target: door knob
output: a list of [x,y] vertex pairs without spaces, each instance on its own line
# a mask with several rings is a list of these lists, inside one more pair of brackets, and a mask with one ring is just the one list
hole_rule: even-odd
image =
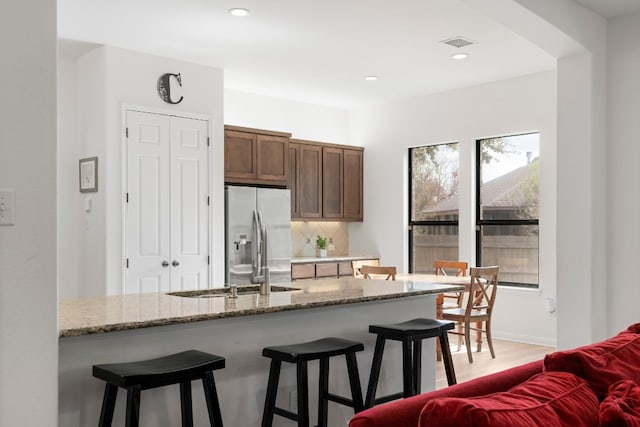
[[169,266],[169,262],[165,260],[166,261],[163,261],[161,265],[163,266],[161,267],[167,267]]
[[180,264],[177,260],[173,260],[175,261],[172,261],[172,266],[175,267],[179,266]]

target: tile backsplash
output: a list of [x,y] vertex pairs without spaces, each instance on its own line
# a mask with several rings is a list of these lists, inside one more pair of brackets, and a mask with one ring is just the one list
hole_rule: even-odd
[[348,230],[348,223],[344,222],[302,222],[296,221],[291,223],[291,235],[292,257],[316,256],[315,240],[318,235],[328,238],[328,256],[344,256],[349,254],[348,243],[349,239]]

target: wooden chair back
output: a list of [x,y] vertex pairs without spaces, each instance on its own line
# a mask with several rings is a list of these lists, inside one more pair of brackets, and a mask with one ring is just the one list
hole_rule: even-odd
[[[446,276],[450,273],[460,277],[466,275],[468,263],[463,261],[435,260],[434,262],[435,274],[438,275]],[[461,307],[463,295],[463,292],[442,293],[441,305],[448,308],[452,306]]]
[[434,262],[435,274],[447,276],[448,272],[455,273],[455,276],[466,276],[467,269],[469,263],[461,261],[435,260]]
[[490,318],[493,308],[495,302],[498,285],[499,266],[491,266],[489,267],[472,267],[470,270],[470,287],[465,312],[465,317],[467,320],[475,315],[486,316]]
[[[365,265],[360,268],[360,272],[361,272],[365,279],[381,278],[381,276],[386,276],[384,280],[391,280],[395,281],[397,272],[395,266],[373,266]],[[379,277],[370,277],[373,275]]]
[[360,270],[362,266],[367,265],[375,266],[379,266],[379,260],[377,259],[370,259],[368,260],[358,260],[352,261],[352,264],[353,276],[357,278],[363,278],[363,276]]

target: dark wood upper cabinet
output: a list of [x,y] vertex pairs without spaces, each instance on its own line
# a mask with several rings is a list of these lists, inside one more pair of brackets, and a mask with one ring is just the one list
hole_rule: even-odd
[[258,184],[286,187],[288,183],[289,175],[289,143],[290,133],[279,132],[226,125],[224,147],[225,183]]
[[[291,139],[290,146],[290,167],[289,187],[292,193],[292,219],[304,220],[308,219],[323,220],[330,220],[363,221],[363,148],[295,139]],[[290,176],[296,169],[296,179]]]
[[343,174],[343,148],[323,147],[322,150],[323,156],[322,173],[323,191],[322,193],[323,217],[329,219],[343,219],[343,189],[344,185]]
[[321,219],[323,214],[322,203],[323,186],[322,177],[322,146],[300,143],[298,146],[298,163],[297,165],[298,173],[297,197],[299,205],[299,218],[306,219]]
[[344,193],[343,194],[343,218],[348,220],[359,221],[363,221],[363,151],[360,149],[344,149],[343,158]]
[[303,140],[291,139],[289,133],[225,125],[224,156],[225,184],[248,184],[290,188],[291,194],[291,219],[296,220],[363,221],[363,147],[357,147]]
[[295,143],[290,142],[289,147],[289,175],[287,187],[290,189],[291,211],[291,218],[297,218],[300,216],[299,211],[299,206],[300,206],[297,189],[298,185],[298,159],[299,145]]
[[244,132],[229,131],[225,129],[224,155],[225,173],[225,181],[232,179],[248,179],[246,180],[256,179],[257,175],[257,153],[256,149],[257,135]]

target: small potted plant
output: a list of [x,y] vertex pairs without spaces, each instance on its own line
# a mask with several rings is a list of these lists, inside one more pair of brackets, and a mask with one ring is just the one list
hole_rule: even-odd
[[327,238],[322,236],[318,235],[316,239],[316,242],[317,256],[322,257],[326,257],[327,255]]

